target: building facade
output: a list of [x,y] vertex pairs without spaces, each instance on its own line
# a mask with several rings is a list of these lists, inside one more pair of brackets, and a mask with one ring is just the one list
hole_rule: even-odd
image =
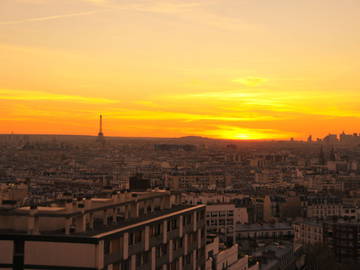
[[0,252],[0,269],[33,269],[132,270],[139,269],[186,270],[205,269],[205,249],[206,241],[205,206],[201,205],[193,206],[188,206],[177,204],[177,199],[172,197],[169,192],[146,192],[148,193],[117,194],[110,198],[101,198],[77,201],[74,205],[61,207],[57,206],[28,209],[1,209]]

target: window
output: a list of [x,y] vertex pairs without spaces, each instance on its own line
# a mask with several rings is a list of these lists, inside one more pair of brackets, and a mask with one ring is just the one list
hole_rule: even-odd
[[157,258],[162,257],[166,255],[167,255],[168,251],[168,245],[166,244],[161,244],[156,250],[156,256]]
[[156,249],[156,258],[162,257],[161,256],[161,249],[162,248],[158,247]]
[[141,254],[137,254],[136,257],[136,266],[138,267],[142,265],[142,259]]
[[173,245],[173,250],[176,251],[178,249],[183,247],[183,238],[178,238],[174,240]]
[[142,242],[142,231],[139,231],[135,232],[135,243],[139,243]]
[[127,260],[122,262],[120,266],[122,267],[119,269],[124,270],[130,270],[130,266],[129,259]]
[[142,265],[144,265],[148,263],[149,261],[149,252],[146,252],[138,254],[136,256],[136,266],[139,267]]
[[185,263],[186,264],[190,264],[191,262],[191,254],[189,254],[185,256],[185,261],[184,259]]
[[178,227],[177,217],[173,217],[171,220],[171,228],[172,230],[176,230]]
[[143,264],[145,264],[149,263],[150,251],[143,253]]
[[104,253],[106,254],[110,254],[110,239],[106,239],[104,242]]
[[135,233],[131,232],[133,233],[129,233],[129,244],[130,246],[135,244]]
[[170,265],[170,270],[177,270],[178,269],[177,264],[178,266],[178,259],[174,260]]
[[192,220],[192,218],[191,214],[188,214],[184,216],[184,225],[190,225]]
[[150,235],[153,236],[157,236],[161,235],[162,231],[162,228],[161,223],[157,223],[159,224],[156,224],[152,226],[151,225]]

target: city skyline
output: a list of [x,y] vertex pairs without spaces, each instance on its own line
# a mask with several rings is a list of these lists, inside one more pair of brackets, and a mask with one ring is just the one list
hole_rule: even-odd
[[98,135],[97,118],[101,113],[106,121],[105,136],[144,137],[179,137],[191,135],[224,139],[306,139],[310,133],[314,138],[323,137],[330,133],[339,134],[344,131],[351,134],[357,132],[360,114],[359,93],[360,80],[357,76],[360,39],[355,34],[360,27],[357,17],[360,4],[356,1],[299,1],[295,4],[288,1],[265,2],[259,1],[177,1],[138,1],[92,0],[54,1],[32,0],[6,0],[0,2],[0,58],[3,63],[0,67],[0,102],[1,124],[0,133]]

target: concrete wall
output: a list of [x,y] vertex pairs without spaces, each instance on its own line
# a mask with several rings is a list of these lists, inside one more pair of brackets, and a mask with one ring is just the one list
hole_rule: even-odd
[[243,224],[247,224],[249,221],[248,215],[247,208],[235,208],[234,213],[235,223],[238,224],[238,223]]
[[39,230],[40,232],[45,231],[43,232],[50,231],[54,231],[62,229],[64,229],[66,220],[66,218],[60,218],[62,217],[57,218],[51,217],[43,217],[39,218]]
[[222,251],[216,255],[216,264],[217,262],[216,268],[217,270],[221,270],[237,262],[238,258],[238,245],[236,244],[232,246],[232,247]]
[[25,243],[25,264],[40,265],[64,266],[81,267],[97,267],[98,252],[96,244],[67,243],[49,242],[43,242],[29,241]]
[[13,260],[13,250],[14,244],[13,246],[13,241],[1,240],[0,241],[0,264],[12,264]]

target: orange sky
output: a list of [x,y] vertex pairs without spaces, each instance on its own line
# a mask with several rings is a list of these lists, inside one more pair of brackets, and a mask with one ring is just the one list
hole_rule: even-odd
[[153,136],[160,137],[196,135],[218,138],[241,139],[305,138],[310,134],[317,138],[329,133],[360,132],[360,49],[360,1],[356,0],[277,0],[271,1],[251,0],[0,0],[0,133],[97,134],[98,114],[104,114],[104,135],[121,136]]

